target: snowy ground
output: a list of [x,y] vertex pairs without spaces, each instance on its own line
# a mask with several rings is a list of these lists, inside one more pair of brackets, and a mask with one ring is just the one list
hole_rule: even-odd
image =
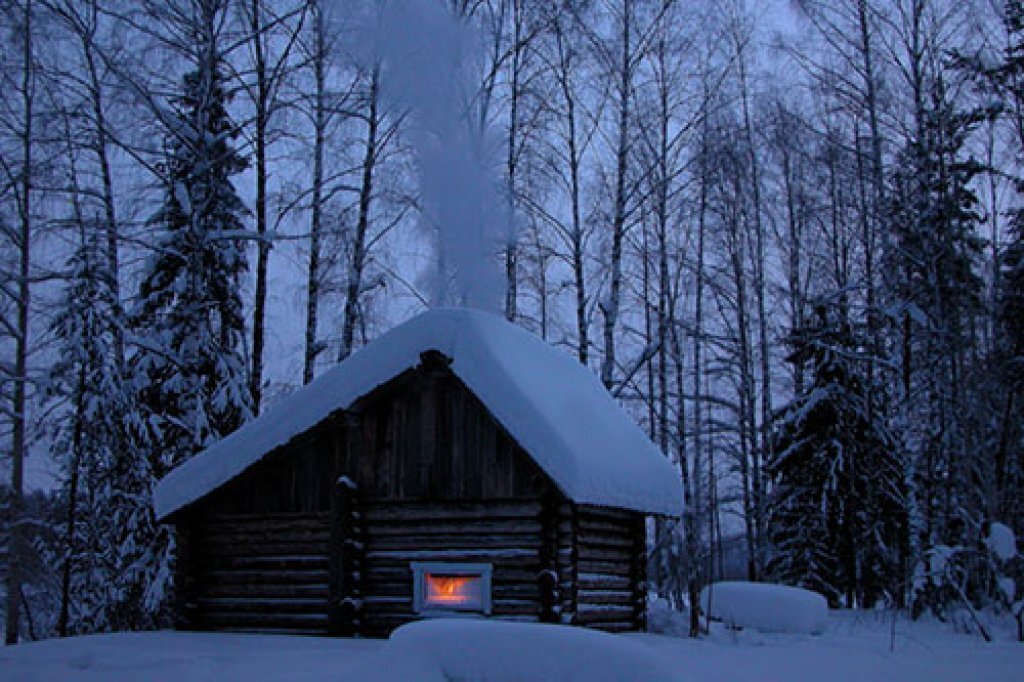
[[[895,652],[890,652],[889,621],[874,614],[831,614],[827,631],[823,636],[771,634],[714,630],[711,637],[695,641],[672,636],[646,634],[624,635],[623,653],[650,652],[651,659],[668,660],[679,672],[678,679],[698,682],[753,681],[805,682],[810,680],[883,682],[1016,681],[1024,679],[1024,644],[1011,641],[1007,632],[1000,632],[1000,639],[988,645],[975,635],[955,634],[948,625],[898,622]],[[361,680],[387,669],[395,647],[382,641],[253,635],[160,632],[94,636],[56,640],[0,649],[0,680],[142,680],[182,682],[197,680]],[[422,679],[523,680],[538,678],[525,663],[520,669],[503,662],[496,674],[453,673],[435,669],[446,659],[460,656],[457,645],[446,655],[423,656]],[[546,679],[623,680],[591,665],[585,654],[574,668],[587,676],[559,676]],[[507,658],[528,661],[534,649],[525,647]],[[586,642],[570,637],[565,640],[569,647]],[[410,680],[407,667],[399,679]]]

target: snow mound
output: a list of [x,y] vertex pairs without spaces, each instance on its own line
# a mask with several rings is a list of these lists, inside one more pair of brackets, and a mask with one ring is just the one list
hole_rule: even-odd
[[1016,542],[1013,530],[1004,524],[997,522],[991,522],[988,534],[985,539],[985,543],[991,552],[997,556],[1003,561],[1007,561],[1013,558],[1016,554]]
[[736,581],[716,583],[703,589],[700,596],[700,603],[705,613],[710,612],[711,617],[732,625],[770,632],[781,632],[805,634],[820,634],[826,630],[828,617],[828,608],[826,598],[807,589],[779,585]]
[[680,516],[682,495],[679,474],[587,368],[530,333],[492,314],[466,309],[436,309],[424,313],[386,333],[263,414],[169,473],[156,487],[153,507],[161,520],[231,480],[265,456],[403,372],[419,365],[422,352],[438,351],[451,360],[451,369],[565,494],[575,502],[676,516]]
[[543,680],[566,682],[675,682],[683,679],[677,665],[650,645],[635,639],[572,626],[470,619],[434,619],[414,622],[395,629],[388,642],[358,679],[368,682],[396,682],[410,680],[421,682],[520,682]]

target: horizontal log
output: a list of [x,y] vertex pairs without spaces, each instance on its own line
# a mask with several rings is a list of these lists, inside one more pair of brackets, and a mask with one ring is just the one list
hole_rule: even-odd
[[280,614],[309,613],[318,614],[327,612],[328,603],[326,599],[312,598],[250,598],[218,597],[216,598],[199,598],[197,602],[201,611],[211,613],[246,613],[250,612]]
[[412,581],[408,580],[404,582],[373,582],[364,580],[361,585],[361,589],[365,595],[388,597],[403,597],[411,600],[413,593]]
[[372,637],[387,637],[396,628],[407,623],[421,619],[418,615],[407,613],[385,613],[368,611],[361,614],[360,621],[361,625],[360,629],[361,635]]
[[601,574],[615,576],[632,576],[632,566],[630,561],[603,561],[581,556],[578,562],[578,570],[580,574],[586,573],[591,574]]
[[206,516],[194,522],[195,527],[205,528],[213,532],[248,532],[258,528],[268,531],[283,530],[298,528],[317,528],[328,527],[330,522],[330,513],[316,512],[295,512],[289,513],[218,514]]
[[537,584],[522,584],[518,585],[492,585],[492,599],[497,600],[524,600],[533,603],[538,603],[540,598],[540,590]]
[[315,528],[309,527],[301,527],[288,529],[272,530],[257,528],[226,532],[214,529],[200,528],[192,535],[192,541],[213,544],[256,542],[308,542],[315,543],[328,541],[331,535],[329,526]]
[[577,531],[584,534],[611,535],[625,537],[632,537],[636,534],[636,530],[630,523],[614,522],[591,517],[583,517],[577,520]]
[[319,614],[308,613],[298,614],[266,613],[256,612],[201,612],[197,619],[200,625],[217,629],[251,628],[296,629],[312,631],[326,632],[328,624],[327,613]]
[[206,542],[196,543],[190,548],[194,555],[201,557],[286,556],[290,555],[307,556],[327,556],[329,549],[329,543],[325,541],[318,543],[292,542],[278,542],[274,543],[264,542],[214,544]]
[[367,522],[366,533],[368,537],[382,537],[394,535],[409,536],[424,536],[439,535],[449,537],[457,535],[539,535],[543,529],[541,523],[535,520],[515,518],[511,519],[479,519],[462,517],[442,520],[432,519],[413,519],[400,523],[389,523]]
[[613,549],[581,544],[577,546],[577,556],[580,561],[599,561],[613,563],[624,563],[628,566],[632,561],[634,554],[623,549]]
[[531,549],[458,549],[446,550],[442,549],[424,550],[377,550],[369,549],[364,557],[371,564],[375,562],[386,565],[390,563],[407,563],[415,561],[464,562],[488,562],[496,564],[517,565],[529,564],[536,565],[539,561],[538,552]]
[[[394,583],[405,583],[411,585],[412,577],[412,571],[408,563],[391,565],[381,565],[376,562],[368,563],[362,572],[362,577],[365,584]],[[496,585],[527,583],[535,583],[538,578],[538,569],[513,567],[500,564],[493,566],[492,575],[492,585]]]
[[330,578],[327,569],[309,570],[297,570],[270,569],[266,570],[214,570],[199,572],[196,580],[201,584],[218,584],[222,585],[243,584],[295,584],[299,585],[320,584],[326,584]]
[[589,626],[601,631],[612,633],[629,632],[635,632],[639,630],[637,621],[619,621],[594,623]]
[[367,501],[361,511],[367,524],[390,522],[405,522],[411,520],[421,521],[425,520],[470,518],[507,519],[533,519],[541,513],[542,505],[538,502],[457,502],[435,503],[392,501],[385,502]]
[[577,599],[579,604],[610,605],[634,605],[637,601],[637,597],[633,592],[629,591],[589,590],[581,590],[577,591]]
[[635,540],[631,537],[623,537],[612,535],[600,535],[592,533],[580,533],[577,537],[578,546],[602,549],[620,550],[623,552],[632,554],[635,547]]
[[499,536],[457,535],[449,536],[375,536],[371,534],[367,536],[367,551],[404,550],[427,550],[488,549],[540,552],[541,538],[539,534],[533,535]]
[[366,618],[371,614],[407,614],[411,617],[413,614],[413,601],[411,595],[405,596],[381,596],[370,594],[362,597],[362,612]]
[[608,605],[592,606],[581,602],[577,607],[576,618],[578,623],[586,625],[594,623],[611,622],[617,622],[628,623],[635,622],[635,612],[631,607],[627,607]]
[[202,587],[201,597],[236,597],[259,598],[313,598],[327,600],[329,591],[327,582],[307,584],[294,584],[283,581],[278,584],[270,584],[235,582],[210,582]]
[[328,558],[324,556],[279,555],[281,556],[252,556],[222,557],[210,556],[196,557],[197,563],[201,566],[207,566],[212,569],[263,570],[267,571],[280,570],[328,570]]
[[581,573],[577,575],[578,586],[580,590],[629,590],[632,586],[632,579],[628,576],[624,576],[610,575],[598,573]]
[[540,613],[540,607],[538,602],[531,600],[502,600],[494,599],[492,602],[492,613],[497,617],[513,615],[526,616],[528,615],[535,616]]
[[606,507],[601,507],[586,505],[577,506],[576,512],[577,518],[581,520],[585,520],[590,519],[615,523],[632,521],[639,516],[637,512],[628,511]]

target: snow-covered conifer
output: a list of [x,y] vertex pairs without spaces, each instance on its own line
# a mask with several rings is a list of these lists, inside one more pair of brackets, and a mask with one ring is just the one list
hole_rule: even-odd
[[906,529],[902,484],[903,468],[895,453],[894,442],[868,398],[864,375],[868,338],[865,331],[850,322],[842,306],[821,304],[805,329],[793,330],[789,342],[793,350],[789,362],[804,364],[810,384],[777,414],[774,456],[768,467],[775,485],[769,508],[773,553],[768,572],[781,582],[812,589],[826,596],[832,604],[869,605],[898,589]]
[[231,177],[245,168],[246,162],[231,145],[237,131],[226,110],[228,96],[224,81],[224,65],[216,40],[220,3],[199,3],[203,11],[200,38],[204,42],[196,69],[185,75],[181,97],[177,97],[167,137],[167,157],[164,167],[165,196],[161,207],[149,222],[156,246],[145,270],[131,324],[138,349],[132,365],[154,447],[151,451],[153,473],[158,476],[236,428],[252,414],[243,353],[244,316],[241,287],[247,268],[242,217],[246,211],[232,184]]

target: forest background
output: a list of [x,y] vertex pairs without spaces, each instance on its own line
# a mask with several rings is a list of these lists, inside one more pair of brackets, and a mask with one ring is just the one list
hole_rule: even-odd
[[1024,575],[1011,536],[1024,534],[1024,2],[996,0],[702,0],[456,0],[335,3],[315,0],[0,0],[0,449],[3,471],[6,640],[166,625],[174,538],[153,521],[149,495],[161,475],[416,311],[437,304],[489,308],[553,343],[593,370],[680,469],[687,513],[653,529],[650,576],[655,590],[681,609],[701,587],[726,574],[818,589],[834,606],[908,608],[913,613],[1020,613]]

